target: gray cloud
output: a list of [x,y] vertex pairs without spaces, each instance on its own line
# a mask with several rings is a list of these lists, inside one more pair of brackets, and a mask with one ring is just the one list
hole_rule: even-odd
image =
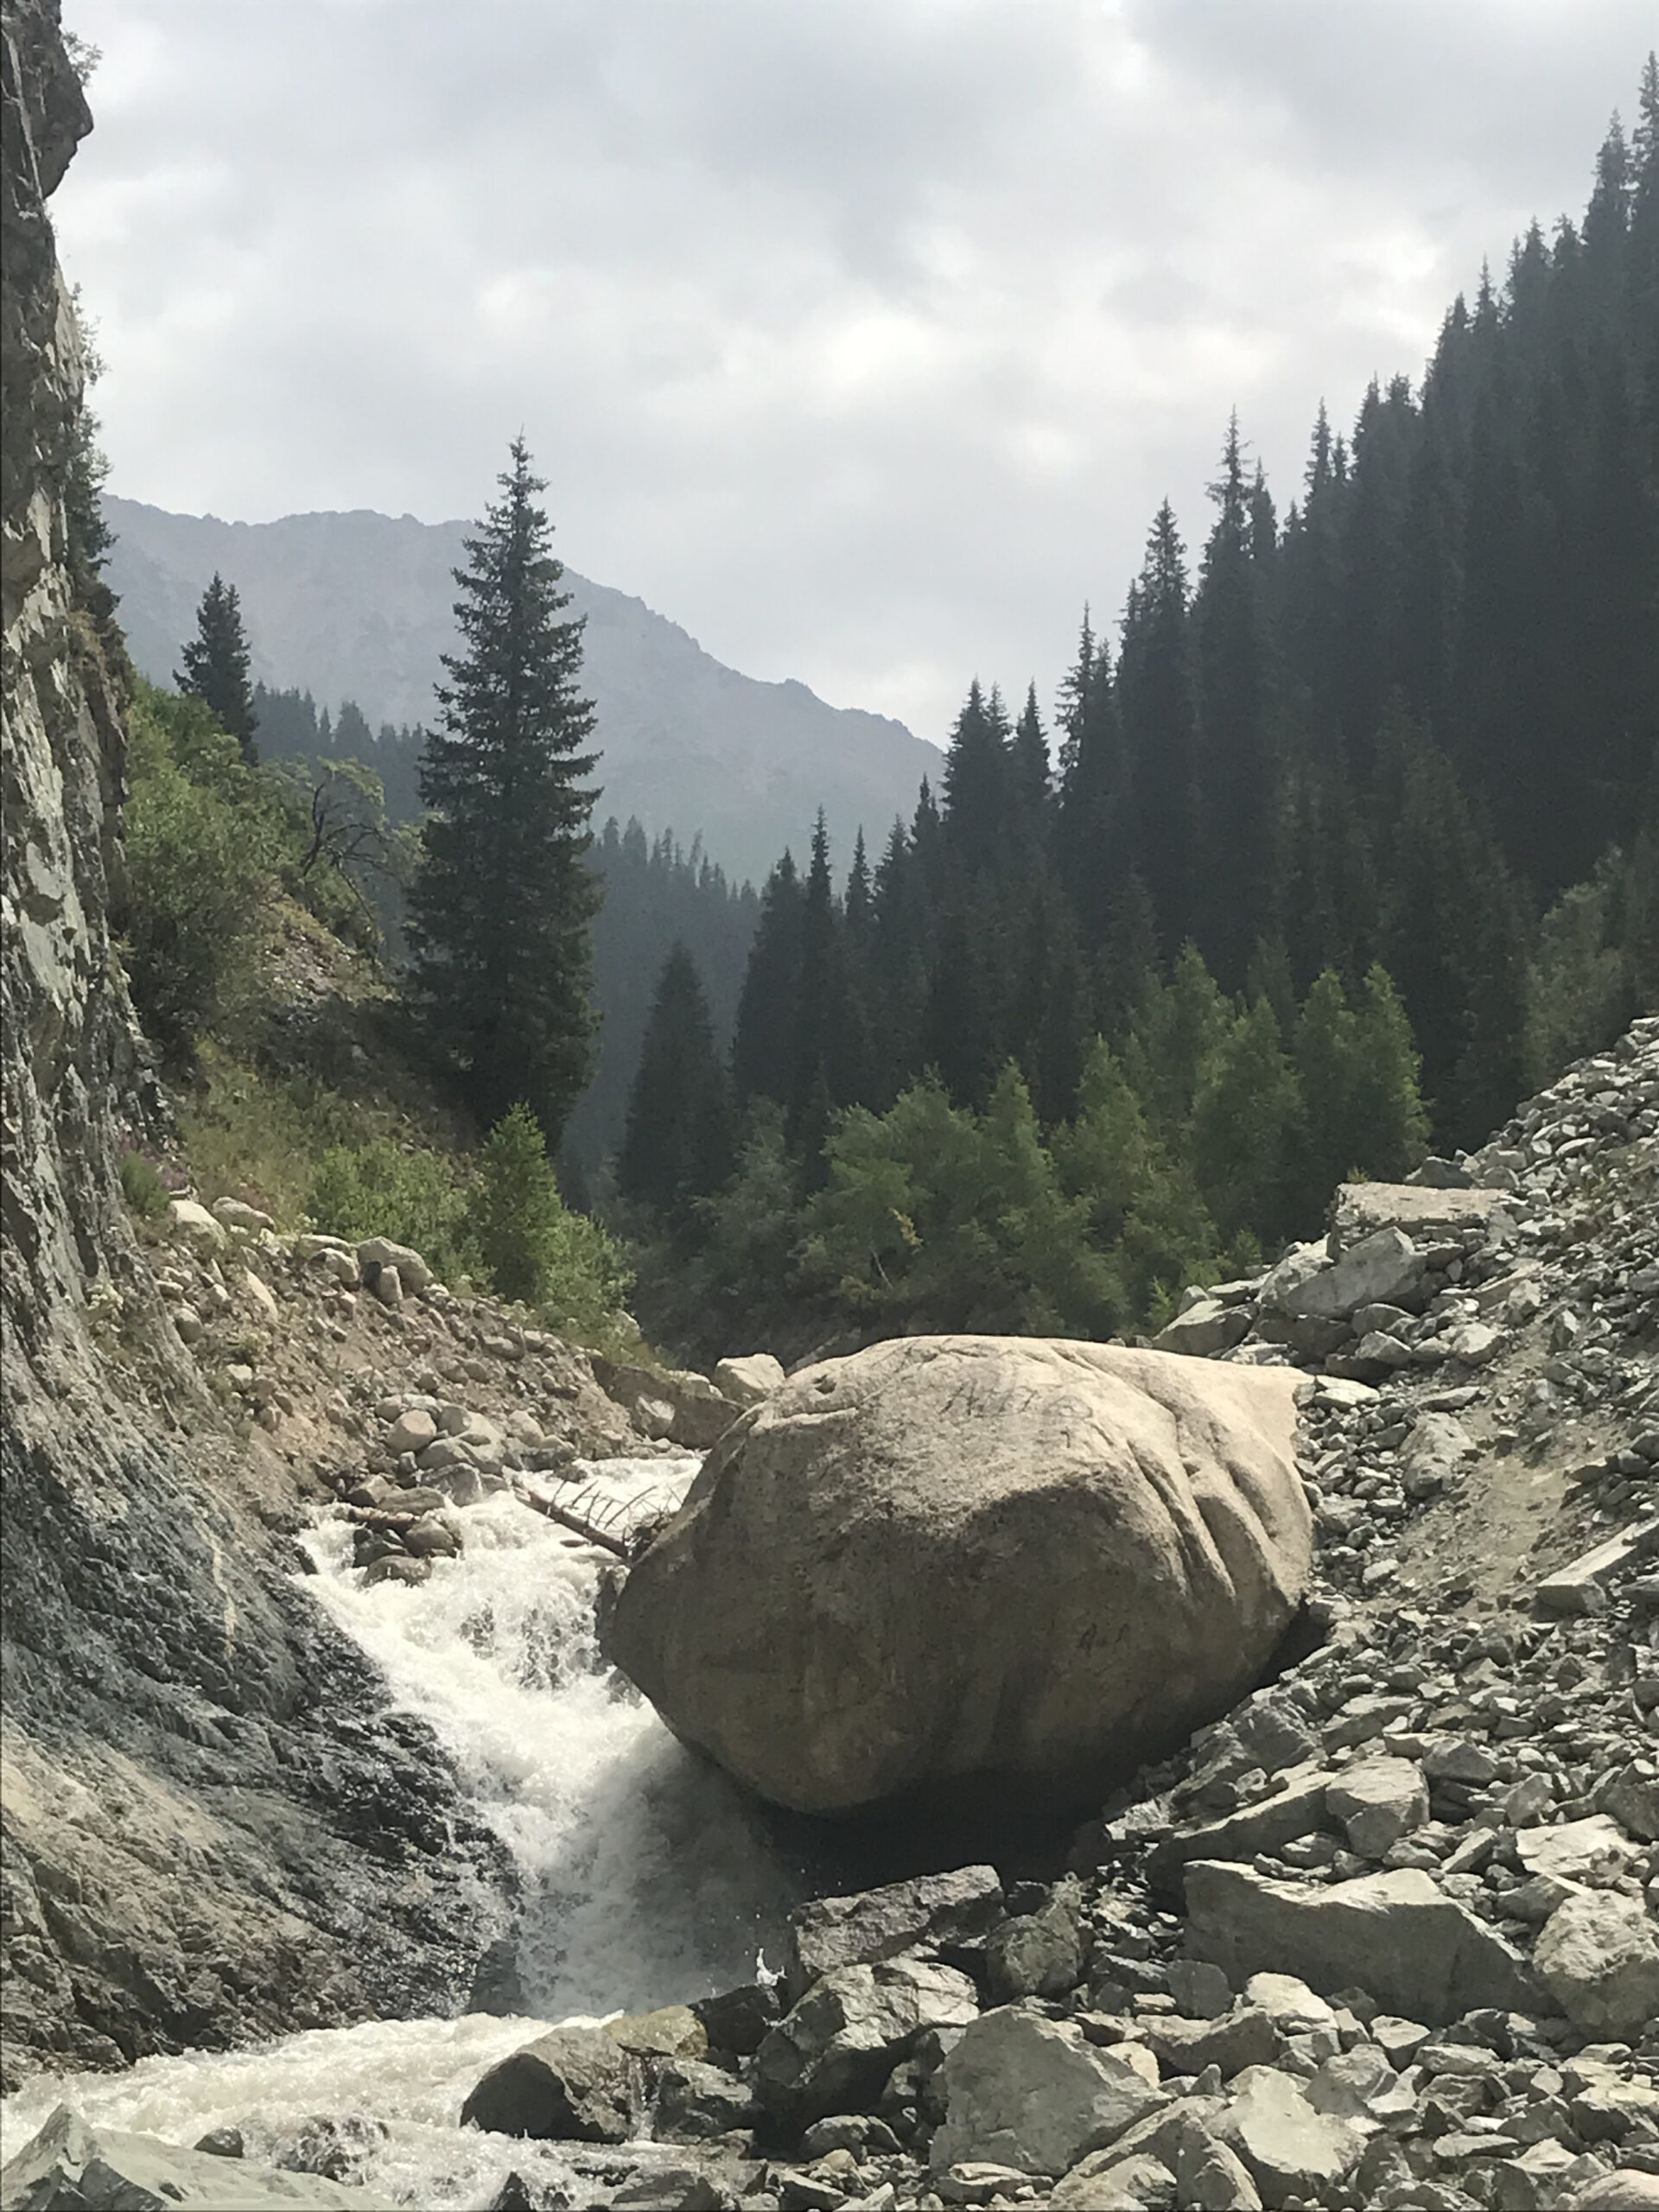
[[98,393],[118,491],[165,505],[257,519],[306,508],[366,506],[435,518],[477,512],[521,423],[543,469],[565,557],[681,620],[718,655],[760,676],[798,675],[835,702],[879,708],[939,737],[971,673],[1052,695],[1085,598],[1115,610],[1166,491],[1196,541],[1223,424],[1234,404],[1286,501],[1319,398],[1350,417],[1370,372],[1419,372],[1446,304],[1531,216],[1580,211],[1608,111],[1630,101],[1652,22],[1640,0],[70,0],[69,21],[106,55],[91,89],[98,124],[55,202],[65,259],[98,320],[110,373]]

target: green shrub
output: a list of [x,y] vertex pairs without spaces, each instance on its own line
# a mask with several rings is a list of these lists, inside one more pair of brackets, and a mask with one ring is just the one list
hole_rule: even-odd
[[225,735],[200,701],[179,699],[141,685],[130,717],[131,796],[126,816],[126,887],[118,918],[132,995],[147,1030],[171,1063],[189,1059],[202,1036],[232,1029],[251,995],[274,891],[275,817],[254,772],[242,764],[235,741]]
[[520,1102],[493,1128],[480,1155],[480,1171],[469,1194],[466,1217],[470,1235],[498,1295],[544,1310],[556,1326],[572,1320],[587,1331],[602,1328],[625,1300],[632,1281],[619,1248],[596,1222],[564,1206],[539,1126],[527,1107]]
[[358,1144],[331,1146],[319,1158],[311,1185],[307,1209],[320,1230],[356,1242],[378,1235],[419,1250],[442,1278],[464,1276],[478,1263],[467,1234],[467,1192],[454,1166],[435,1152],[404,1147],[385,1137]]
[[139,1152],[129,1150],[120,1154],[119,1174],[124,1201],[129,1211],[138,1219],[154,1221],[164,1215],[169,1203],[169,1193],[157,1168]]

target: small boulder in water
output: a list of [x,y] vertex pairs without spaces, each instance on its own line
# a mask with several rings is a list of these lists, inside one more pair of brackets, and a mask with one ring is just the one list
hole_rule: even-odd
[[558,2027],[497,2064],[480,2081],[461,2107],[461,2124],[525,2138],[618,2143],[632,2134],[639,2088],[638,2063],[601,2028]]

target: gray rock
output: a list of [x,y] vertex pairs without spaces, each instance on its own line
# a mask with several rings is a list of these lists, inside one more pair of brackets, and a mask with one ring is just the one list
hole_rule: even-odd
[[1352,2122],[1314,2109],[1296,2078],[1272,2067],[1250,2068],[1236,2082],[1217,2132],[1242,2158],[1268,2207],[1281,2206],[1290,2198],[1322,2198],[1357,2166],[1367,2142],[1366,2132]]
[[1635,2037],[1659,2019],[1659,1931],[1639,1900],[1613,1892],[1592,1892],[1569,1897],[1549,1918],[1540,1935],[1535,1954],[1535,1967],[1561,2010],[1576,2025],[1612,2037]]
[[1361,1759],[1344,1770],[1325,1789],[1326,1812],[1344,1827],[1351,1850],[1362,1858],[1380,1859],[1401,1838],[1423,1825],[1429,1817],[1428,1793],[1421,1768],[1414,1762],[1389,1756]]
[[1166,2163],[1144,2152],[1121,2158],[1109,2150],[1089,2155],[1062,2179],[1046,2200],[1049,2212],[1179,2212],[1182,2201],[1178,2180]]
[[180,2149],[151,2136],[95,2128],[62,2104],[0,2172],[0,2199],[8,2212],[391,2212],[390,2201],[316,2175],[288,2171],[202,2152]]
[[832,2113],[858,2110],[874,2103],[888,2075],[926,2027],[963,2025],[977,2018],[977,1997],[973,1981],[957,1969],[921,1959],[902,1959],[836,1968],[819,1979],[761,2043],[753,2060],[753,2088],[762,2107],[788,2125],[798,2126]]
[[1529,1873],[1569,1883],[1581,1882],[1592,1875],[1613,1876],[1627,1868],[1633,1856],[1631,1846],[1616,1821],[1604,1815],[1596,1815],[1551,1827],[1527,1829],[1516,1834],[1515,1850],[1522,1867]]
[[791,1913],[784,1967],[785,1986],[792,2003],[821,1975],[845,1965],[873,1963],[920,1947],[950,1949],[978,1947],[1001,1916],[1004,1893],[995,1867],[980,1864],[895,1883],[867,1891],[809,1901]]
[[1238,1344],[1249,1332],[1252,1317],[1249,1309],[1240,1306],[1225,1306],[1212,1298],[1202,1299],[1179,1315],[1152,1339],[1155,1350],[1198,1357],[1211,1357]]
[[1074,2024],[1047,2020],[1023,2008],[1004,2006],[975,2019],[946,2057],[942,2073],[946,2115],[930,2147],[930,2168],[937,2173],[965,2160],[989,2160],[1031,2174],[1052,2177],[1065,2174],[1089,2152],[1103,2147],[1167,2100],[1167,2092],[1151,2087],[1125,2059],[1088,2044]]
[[1340,1770],[1317,1761],[1288,1770],[1279,1790],[1255,1803],[1216,1819],[1184,1824],[1154,1847],[1148,1870],[1158,1887],[1179,1894],[1182,1887],[1181,1869],[1195,1859],[1228,1859],[1250,1863],[1258,1854],[1276,1853],[1286,1844],[1317,1830],[1325,1823],[1325,1792]]
[[1003,2004],[1029,1996],[1061,1997],[1077,1986],[1083,1975],[1083,1955],[1076,1919],[1062,1904],[1052,1904],[1039,1913],[1011,1916],[994,1931],[985,1947],[989,1992],[994,2003]]
[[514,2136],[594,2142],[622,2142],[634,2132],[634,2115],[641,2097],[639,2064],[613,2039],[597,2028],[567,2026],[556,2029],[496,2064],[480,2080],[463,2103],[460,2123]]
[[1474,1445],[1460,1422],[1452,1414],[1437,1412],[1421,1413],[1398,1456],[1402,1486],[1408,1497],[1420,1503],[1437,1495],[1452,1481],[1474,1451]]
[[1361,1306],[1382,1302],[1412,1310],[1420,1301],[1426,1267],[1410,1238],[1395,1227],[1383,1227],[1344,1250],[1332,1261],[1321,1245],[1297,1247],[1267,1277],[1262,1292],[1263,1304],[1291,1317],[1344,1322]]
[[377,1269],[391,1268],[396,1271],[402,1290],[416,1295],[426,1290],[434,1280],[431,1270],[417,1251],[385,1238],[374,1237],[358,1243],[355,1255],[365,1281],[369,1280]]
[[1519,1955],[1482,1920],[1444,1894],[1427,1874],[1413,1868],[1388,1872],[1313,1889],[1272,1879],[1243,1866],[1196,1861],[1185,1869],[1189,1951],[1219,1964],[1236,1984],[1259,1970],[1290,1970],[1323,1993],[1358,1986],[1386,2009],[1436,2025],[1447,2024],[1477,2005],[1536,2014],[1552,2008]]
[[1498,1193],[1470,1188],[1435,1188],[1411,1184],[1343,1183],[1335,1195],[1332,1210],[1334,1243],[1343,1252],[1376,1234],[1390,1229],[1422,1242],[1436,1242],[1469,1229],[1483,1228],[1500,1202]]
[[372,1295],[383,1305],[391,1309],[401,1306],[404,1294],[402,1280],[398,1268],[389,1265],[378,1268],[370,1286]]
[[1248,2067],[1273,2064],[1281,2055],[1281,2037],[1271,2015],[1260,2006],[1245,2005],[1220,2018],[1204,2020],[1151,2017],[1144,2023],[1144,2038],[1166,2075],[1196,2075],[1212,2064],[1227,2079]]
[[1659,1540],[1659,1516],[1641,1520],[1596,1546],[1541,1582],[1534,1594],[1535,1609],[1548,1616],[1563,1617],[1598,1611],[1605,1602],[1605,1585],[1621,1571],[1647,1555]]
[[715,1366],[713,1377],[715,1386],[729,1399],[743,1408],[760,1402],[782,1386],[786,1378],[783,1365],[770,1353],[761,1352],[750,1355],[722,1358]]
[[1311,1566],[1311,1521],[1294,1459],[1295,1376],[1093,1344],[957,1336],[900,1338],[798,1372],[710,1455],[680,1512],[634,1566],[618,1598],[607,1648],[677,1731],[765,1796],[798,1810],[846,1812],[950,1790],[965,1808],[1001,1813],[1011,1790],[1092,1791],[1249,1688],[1294,1612]]
[[759,2106],[750,2088],[737,2077],[715,2066],[690,2058],[668,2059],[658,2069],[653,2120],[654,2133],[665,2139],[704,2139],[753,2127],[759,2116]]
[[1611,1815],[1630,1834],[1647,1841],[1659,1840],[1659,1762],[1651,1758],[1636,1760],[1609,1775],[1598,1786],[1594,1797],[1598,1808]]
[[402,1414],[393,1423],[385,1438],[385,1449],[394,1456],[408,1452],[417,1453],[434,1442],[437,1433],[435,1422],[430,1412],[416,1408]]

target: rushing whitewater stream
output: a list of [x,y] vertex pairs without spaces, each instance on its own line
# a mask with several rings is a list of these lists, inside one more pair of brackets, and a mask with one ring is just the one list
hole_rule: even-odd
[[[591,1548],[506,1491],[466,1511],[462,1555],[437,1560],[423,1585],[365,1585],[352,1564],[351,1524],[324,1518],[305,1540],[317,1571],[303,1586],[383,1670],[395,1704],[429,1723],[476,1806],[512,1853],[523,1893],[516,1948],[525,2015],[395,2021],[306,2032],[235,2053],[146,2059],[123,2074],[41,2076],[0,2107],[3,2156],[11,2157],[61,2101],[97,2124],[152,2133],[186,2147],[213,2128],[238,2127],[251,2159],[278,2160],[321,2116],[345,2124],[360,2153],[351,2171],[374,2194],[411,2206],[486,2208],[513,2169],[534,2185],[572,2181],[565,2155],[550,2147],[459,2128],[460,2105],[482,2073],[551,2021],[650,2009],[753,1980],[758,1954],[772,1955],[797,1885],[743,1800],[721,1775],[695,1759],[600,1659],[593,1616],[598,1568]],[[615,1520],[683,1495],[696,1461],[594,1462],[581,1472]]]

